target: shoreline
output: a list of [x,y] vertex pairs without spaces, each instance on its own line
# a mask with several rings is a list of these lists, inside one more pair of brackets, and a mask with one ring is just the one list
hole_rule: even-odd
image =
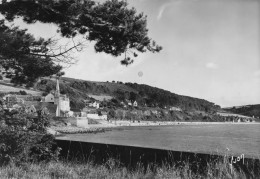
[[[228,124],[260,124],[259,122],[187,122],[169,121],[150,121],[134,122],[126,120],[111,120],[111,121],[107,123],[108,124],[107,127],[112,127],[129,126],[163,126],[180,125],[200,125],[221,124],[219,125]],[[94,127],[100,126],[104,126],[105,128],[106,124],[97,124],[94,125],[90,124],[89,126],[91,129],[92,125]]]
[[61,127],[55,126],[51,126],[50,129],[50,133],[54,134],[54,135],[58,133],[65,134],[71,133],[72,134],[88,133],[105,132],[101,130],[103,129],[114,129],[122,127],[145,127],[162,126],[166,126],[187,125],[225,125],[223,124],[232,125],[259,125],[260,123],[258,122],[207,122],[191,122],[163,121],[164,122],[158,121],[149,121],[135,122],[123,120],[119,121],[111,121],[106,123],[96,124],[89,124],[87,128],[78,127],[76,126],[59,126]]

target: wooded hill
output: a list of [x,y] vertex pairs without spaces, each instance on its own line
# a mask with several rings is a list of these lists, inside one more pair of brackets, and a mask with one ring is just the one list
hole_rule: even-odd
[[251,116],[258,117],[260,118],[260,104],[254,104],[256,105],[252,105],[236,106],[228,108],[222,108],[226,111],[231,112],[237,114],[248,116],[253,117]]
[[[123,101],[125,102],[127,100],[134,101],[136,100],[140,106],[167,108],[172,106],[181,108],[187,110],[198,110],[208,112],[215,111],[221,107],[211,102],[201,99],[175,94],[165,90],[150,86],[142,84],[130,83],[114,82],[103,82],[87,81],[75,79],[64,77],[60,78],[60,87],[61,93],[66,94],[70,97],[71,101],[71,108],[83,108],[84,104],[83,100],[89,98],[88,96],[89,94],[100,95],[106,95],[113,96],[114,98],[113,102],[119,104]],[[47,93],[55,89],[56,83],[55,79],[48,78],[44,78],[37,82],[34,87],[39,90],[45,91]]]

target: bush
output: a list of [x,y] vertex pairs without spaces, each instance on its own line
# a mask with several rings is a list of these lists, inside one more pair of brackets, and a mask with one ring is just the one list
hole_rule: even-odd
[[98,116],[102,116],[102,114],[101,110],[98,110],[98,112],[97,110]]
[[115,110],[110,110],[108,113],[108,119],[111,119],[116,117],[116,113]]
[[27,95],[27,92],[22,90],[21,90],[18,92],[22,95]]
[[10,164],[8,163],[20,164],[26,162],[36,162],[43,161],[58,160],[59,148],[55,147],[54,139],[53,135],[47,133],[47,128],[49,125],[49,119],[47,116],[43,116],[39,111],[38,116],[32,116],[25,113],[23,109],[16,111],[4,111],[1,107],[0,112],[0,121],[4,121],[3,122],[0,127],[0,165]]

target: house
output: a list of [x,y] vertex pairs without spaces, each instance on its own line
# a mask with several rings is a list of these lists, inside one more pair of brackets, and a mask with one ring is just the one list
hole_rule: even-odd
[[44,102],[40,102],[36,107],[37,110],[41,110],[43,114],[44,111],[44,114],[47,114],[51,116],[55,116],[57,109],[57,105],[50,103]]
[[132,106],[132,104],[130,100],[126,100],[128,106]]
[[14,95],[8,94],[9,95],[5,95],[3,98],[5,101],[7,106],[10,107],[14,105],[15,104],[17,104],[17,99],[16,95]]
[[30,101],[26,101],[24,105],[25,106],[25,110],[27,113],[37,115],[37,112],[40,111],[41,111],[41,115],[42,114],[53,116],[56,116],[57,106],[57,105],[51,103],[45,102]]
[[123,102],[123,101],[119,103],[125,108],[128,106],[124,103],[126,102]]
[[87,114],[87,118],[91,119],[102,120],[100,119],[107,120],[107,114],[97,115],[99,114],[93,113],[91,114]]
[[137,107],[138,106],[137,101],[134,101],[133,104],[134,107]]
[[31,105],[32,106],[28,106],[25,110],[26,110],[26,113],[31,114],[37,116],[38,114],[39,111],[42,115],[49,115],[50,113],[48,109],[46,108],[48,107],[44,107],[43,105],[43,107]]
[[170,109],[168,110],[173,111],[182,111],[182,109],[178,107],[170,107]]
[[53,103],[54,105],[54,94],[50,93],[49,94],[45,96],[42,100],[42,102],[44,102]]
[[37,115],[37,111],[34,105],[33,104],[31,105],[26,105],[25,108],[25,112],[29,114]]
[[94,101],[94,102],[89,104],[89,107],[93,107],[97,109],[99,109],[99,105],[100,105],[98,102]]

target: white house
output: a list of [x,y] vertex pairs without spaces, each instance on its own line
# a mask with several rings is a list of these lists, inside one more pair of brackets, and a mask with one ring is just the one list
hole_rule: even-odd
[[127,107],[125,103],[125,101],[124,103],[123,101],[119,103],[125,108]]
[[170,111],[182,111],[182,109],[178,107],[170,107]]
[[49,94],[45,96],[42,102],[45,102],[54,103],[55,99],[54,100],[54,95],[51,93],[49,93]]
[[72,111],[70,111],[66,114],[68,114],[68,117],[73,117],[74,116],[74,112]]
[[92,119],[94,119],[98,120],[99,118],[99,120],[104,119],[102,120],[107,120],[107,115],[105,114],[100,115],[96,114],[87,114],[87,118]]
[[134,107],[137,107],[138,106],[137,101],[134,101],[133,104]]
[[132,106],[132,104],[130,100],[126,100],[127,104],[127,105]]
[[89,107],[93,107],[97,109],[99,109],[99,105],[101,105],[95,101],[95,102],[89,104]]

